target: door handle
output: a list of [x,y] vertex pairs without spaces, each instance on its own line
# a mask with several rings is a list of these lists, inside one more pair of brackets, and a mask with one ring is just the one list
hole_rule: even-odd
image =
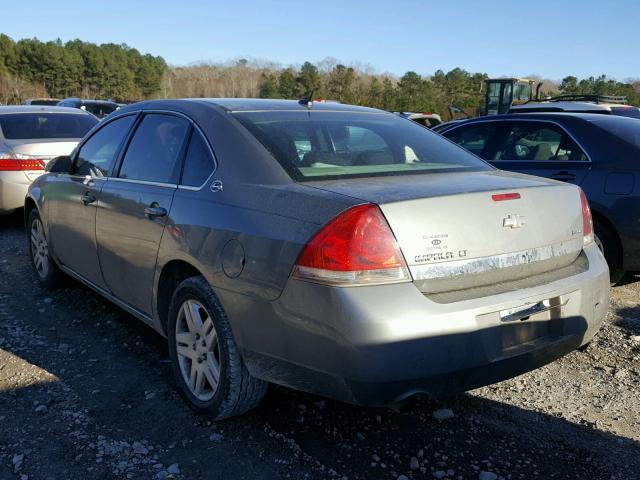
[[554,180],[555,179],[563,181],[571,181],[576,179],[576,175],[567,171],[559,171],[561,172],[552,173],[551,176]]
[[151,206],[145,207],[144,212],[147,217],[152,218],[159,217],[163,217],[167,215],[167,211],[165,208],[161,207],[156,204],[152,204]]
[[81,196],[81,200],[84,205],[88,205],[95,202],[96,201],[96,197],[92,192],[88,191]]

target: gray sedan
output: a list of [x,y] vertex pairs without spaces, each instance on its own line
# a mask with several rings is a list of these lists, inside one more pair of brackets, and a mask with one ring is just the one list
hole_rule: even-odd
[[170,356],[178,387],[192,408],[218,419],[240,414],[258,405],[270,382],[359,404],[390,405],[418,393],[439,394],[475,388],[537,368],[590,341],[601,325],[609,302],[608,266],[593,241],[593,228],[588,203],[578,186],[496,170],[456,145],[414,123],[382,111],[339,104],[263,100],[197,99],[147,101],[124,107],[93,129],[70,156],[56,158],[30,189],[25,205],[30,251],[37,276],[44,285],[55,286],[63,272],[79,280],[168,337]]

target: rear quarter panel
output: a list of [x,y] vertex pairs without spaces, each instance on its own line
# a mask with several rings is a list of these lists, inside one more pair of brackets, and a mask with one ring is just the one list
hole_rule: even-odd
[[620,239],[623,250],[623,269],[628,270],[640,270],[640,169],[638,165],[640,158],[640,151],[617,137],[589,123],[589,125],[579,131],[581,140],[589,151],[593,164],[589,173],[581,186],[588,198],[595,218],[601,217],[611,224]]
[[288,279],[294,264],[303,246],[326,222],[358,201],[352,199],[295,184],[270,186],[225,181],[223,192],[211,192],[208,184],[199,191],[179,189],[176,193],[159,251],[156,273],[156,293],[160,273],[165,265],[173,260],[183,260],[197,268],[213,287],[228,313],[238,307],[225,302],[225,298],[246,297],[248,309],[256,302],[269,302],[279,297]]

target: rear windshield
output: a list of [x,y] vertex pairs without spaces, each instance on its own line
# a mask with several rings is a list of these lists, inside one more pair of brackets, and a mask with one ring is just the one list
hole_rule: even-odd
[[624,107],[611,107],[611,111],[613,115],[624,116],[633,118],[640,119],[640,108],[631,106],[626,106]]
[[59,102],[59,100],[51,99],[52,100],[46,99],[37,99],[35,100],[31,100],[27,103],[30,105],[41,106],[56,106]]
[[608,117],[608,121],[603,121],[591,120],[596,124],[602,128],[618,137],[636,147],[640,149],[640,120],[636,120],[624,118],[617,119],[612,116]]
[[315,111],[259,111],[255,112],[233,112],[234,116],[267,148],[294,180],[302,181],[350,177],[416,174],[433,172],[492,169],[488,165],[463,149],[412,121],[400,118],[393,114],[377,113]]
[[30,113],[0,114],[0,129],[5,139],[10,140],[33,139],[74,138],[81,138],[97,123],[97,119],[89,115],[83,114],[43,113]]
[[113,112],[119,108],[119,106],[114,104],[88,103],[89,104],[84,104],[81,108],[91,113],[99,118],[102,118]]

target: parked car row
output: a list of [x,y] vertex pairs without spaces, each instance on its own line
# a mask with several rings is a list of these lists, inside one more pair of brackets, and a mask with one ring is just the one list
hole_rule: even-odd
[[[390,405],[418,393],[438,394],[475,388],[537,368],[590,341],[600,327],[609,305],[609,268],[595,241],[590,207],[581,189],[570,183],[497,170],[463,148],[400,116],[373,109],[330,103],[236,99],[152,100],[123,107],[92,127],[71,154],[57,157],[31,185],[24,203],[30,253],[38,279],[46,286],[55,286],[64,274],[74,277],[166,336],[177,385],[190,407],[219,419],[241,414],[258,404],[270,382],[359,404]],[[521,115],[522,124],[470,122],[448,132],[476,154],[499,151],[518,160],[546,156],[568,164],[566,175],[602,180],[613,196],[636,188],[622,167],[608,176],[574,167],[595,164],[607,148],[588,136],[615,137],[620,126],[589,119],[573,122],[587,133],[574,133],[565,121]],[[466,128],[487,129],[492,135],[467,132]],[[613,209],[631,204],[601,201]],[[600,216],[596,216],[599,239],[603,243]]]
[[125,105],[108,100],[88,100],[74,97],[61,100],[52,98],[39,98],[27,99],[24,103],[25,105],[44,106],[58,106],[82,109],[94,115],[98,118],[101,119]]

